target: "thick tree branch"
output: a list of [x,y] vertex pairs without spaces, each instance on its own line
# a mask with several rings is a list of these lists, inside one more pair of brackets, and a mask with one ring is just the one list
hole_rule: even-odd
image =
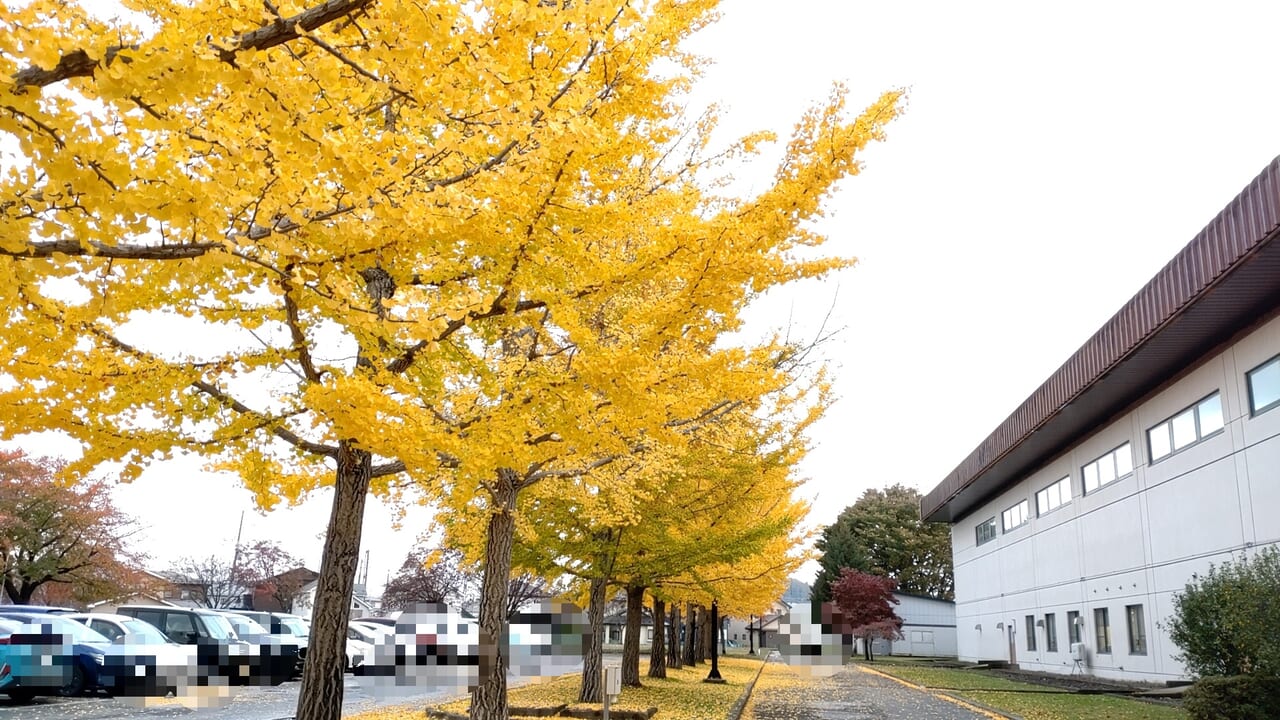
[[[376,0],[331,0],[288,18],[280,18],[268,24],[233,38],[229,47],[219,49],[219,57],[223,62],[234,63],[238,53],[248,50],[266,50],[288,42],[329,23],[360,11],[373,4]],[[32,66],[15,73],[13,88],[18,93],[28,87],[43,87],[76,77],[92,77],[100,66],[108,66],[118,58],[128,61],[121,53],[134,48],[117,46],[108,49],[101,60],[91,58],[84,49],[76,50],[63,55],[53,69],[48,69]]]

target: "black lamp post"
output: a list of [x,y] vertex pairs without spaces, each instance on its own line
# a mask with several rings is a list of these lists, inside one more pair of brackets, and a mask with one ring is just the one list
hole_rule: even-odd
[[747,627],[749,640],[749,655],[755,655],[754,630],[754,614],[749,615],[749,622]]
[[[718,667],[718,644],[713,636],[713,641],[711,644],[711,657],[712,665],[708,676],[704,680],[704,682],[713,683],[723,683],[725,682],[720,673]],[[711,608],[711,621],[708,629],[718,630],[720,626],[718,612],[718,605],[716,600],[713,600]]]

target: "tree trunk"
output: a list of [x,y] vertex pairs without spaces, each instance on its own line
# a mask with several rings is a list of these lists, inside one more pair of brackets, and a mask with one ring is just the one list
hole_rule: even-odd
[[639,672],[640,646],[640,636],[642,629],[644,587],[629,586],[626,591],[627,605],[622,658],[621,679],[621,685],[629,687],[642,687]]
[[674,669],[682,668],[682,637],[681,633],[682,625],[681,613],[678,602],[673,602],[670,611],[670,636],[668,658],[668,666]]
[[695,649],[696,613],[694,604],[691,601],[686,604],[686,613],[683,662],[684,665],[693,665],[695,662]]
[[312,625],[307,656],[298,698],[296,720],[340,720],[344,685],[343,676],[350,603],[358,561],[365,504],[371,477],[371,453],[353,447],[350,440],[339,442],[332,508],[324,544],[321,566],[312,614]]
[[863,638],[864,646],[864,653],[865,661],[874,661],[871,636],[867,636]]
[[485,653],[489,662],[482,662],[480,668],[480,683],[471,698],[470,720],[508,720],[507,675],[507,659],[500,644],[507,608],[507,594],[509,585],[518,478],[514,470],[499,469],[493,492],[493,504],[487,529],[479,618],[482,639],[492,651]]
[[651,645],[649,667],[647,675],[651,678],[665,678],[667,657],[665,643],[666,609],[664,600],[655,597],[652,614],[654,626],[653,639]]
[[590,629],[591,640],[585,651],[578,703],[602,703],[602,668],[603,654],[602,650],[604,627],[603,623],[607,586],[607,580],[603,578],[591,579],[589,594],[588,621]]

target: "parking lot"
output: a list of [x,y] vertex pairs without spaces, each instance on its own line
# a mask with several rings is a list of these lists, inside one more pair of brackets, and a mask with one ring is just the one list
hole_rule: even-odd
[[[250,687],[241,688],[230,705],[217,709],[190,709],[170,699],[160,706],[141,708],[116,699],[98,698],[63,699],[55,698],[41,698],[26,704],[15,703],[0,694],[0,720],[122,720],[140,718],[179,718],[199,713],[198,717],[213,720],[278,720],[292,717],[296,705],[300,682],[292,681],[273,688]],[[347,677],[344,698],[344,714],[386,705],[419,704],[441,700],[444,694],[438,692],[406,696],[370,697],[353,678]]]

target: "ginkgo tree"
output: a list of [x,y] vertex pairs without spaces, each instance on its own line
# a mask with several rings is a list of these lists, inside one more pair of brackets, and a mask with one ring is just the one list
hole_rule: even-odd
[[[119,464],[126,479],[177,453],[196,453],[241,479],[264,508],[331,487],[332,502],[297,718],[335,720],[341,711],[344,626],[368,492],[391,492],[410,475],[423,491],[454,504],[476,503],[503,523],[509,509],[506,480],[570,476],[635,448],[634,421],[656,428],[659,415],[633,406],[673,365],[653,366],[664,344],[734,326],[744,304],[776,283],[818,276],[847,262],[797,253],[824,240],[810,225],[837,181],[860,169],[856,156],[899,111],[901,94],[888,92],[851,118],[841,90],[802,116],[771,185],[751,198],[720,197],[705,188],[770,136],[756,135],[711,152],[712,119],[684,121],[675,101],[696,68],[679,41],[713,18],[714,0],[572,2],[348,0],[273,2],[125,0],[123,15],[108,20],[61,0],[36,0],[0,9],[0,134],[18,158],[0,168],[0,295],[7,325],[0,346],[8,374],[0,388],[4,438],[55,429],[79,440],[84,453],[67,471],[82,477],[104,464]],[[477,371],[472,360],[533,339],[529,331],[580,356],[561,410],[607,430],[576,435],[562,422],[517,417],[506,401],[492,423],[475,411],[501,397],[520,353]],[[640,327],[628,347],[599,332],[597,310],[618,297],[615,327]],[[555,427],[544,467],[528,429]],[[687,381],[689,407],[708,398]],[[504,712],[488,702],[476,714]]]

